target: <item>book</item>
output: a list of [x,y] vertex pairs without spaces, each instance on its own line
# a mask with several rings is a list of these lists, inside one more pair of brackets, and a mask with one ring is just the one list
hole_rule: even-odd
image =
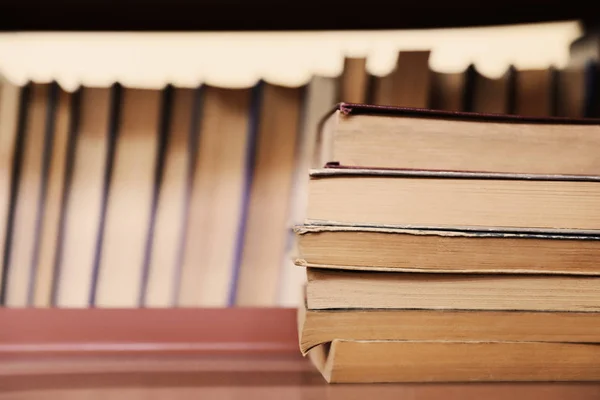
[[162,140],[163,156],[161,175],[157,177],[158,183],[154,227],[150,237],[146,283],[142,282],[144,294],[143,305],[147,307],[171,307],[177,304],[177,297],[179,290],[179,276],[183,259],[183,245],[188,208],[191,170],[191,156],[193,152],[191,148],[192,124],[194,112],[194,99],[197,92],[193,89],[173,88],[169,98],[163,106],[168,116],[163,122],[166,133]]
[[19,117],[22,113],[20,105],[24,96],[24,89],[0,77],[0,249],[2,256],[2,267],[0,267],[0,306],[3,302],[4,286],[4,276],[8,271],[4,270],[4,264],[6,253],[10,247],[11,232],[9,230],[9,225],[11,225],[11,208],[14,208],[13,192],[12,188],[18,182],[14,178],[15,170],[16,146],[19,140]]
[[600,311],[600,277],[554,275],[474,274],[459,273],[451,274],[436,274],[381,272],[349,271],[315,268],[307,268],[307,280],[306,295],[307,307],[314,310],[371,308],[378,309],[494,310],[545,311],[594,312]]
[[351,270],[367,270],[442,273],[463,272],[470,273],[561,274],[600,275],[598,260],[600,256],[600,236],[594,235],[556,234],[529,232],[521,233],[374,227],[318,225],[298,225],[295,229],[298,244],[295,263],[301,266]]
[[140,305],[141,291],[141,283],[149,223],[151,218],[152,196],[154,189],[154,168],[157,160],[161,95],[159,90],[125,88],[122,92],[120,117],[118,123],[113,162],[111,166],[104,227],[101,237],[101,243],[93,305],[100,307],[136,307]]
[[339,80],[339,89],[338,93],[340,101],[352,103],[365,103],[367,100],[369,83],[368,74],[366,68],[366,58],[345,57],[344,62],[343,71]]
[[49,84],[32,84],[27,100],[23,107],[26,107],[23,124],[19,131],[19,144],[16,149],[17,165],[15,196],[12,224],[7,232],[11,236],[10,247],[4,250],[10,253],[5,257],[6,283],[5,305],[11,307],[26,307],[32,304],[32,289],[35,279],[36,259],[39,248],[39,222],[42,217],[43,193],[42,189],[43,181],[43,173],[44,146],[48,133],[47,126],[52,122],[48,120],[48,111],[52,106],[53,99],[51,93]]
[[318,346],[309,352],[310,359],[329,383],[381,383],[404,382],[441,382],[564,381],[597,381],[600,377],[600,344],[592,344],[549,342],[550,343],[495,341],[435,341],[419,340],[397,341],[361,341],[334,339],[331,344]]
[[432,109],[454,111],[465,111],[467,75],[467,71],[452,73],[444,73],[435,71],[431,71],[431,87],[429,107]]
[[531,230],[600,233],[600,177],[592,176],[501,174],[486,174],[461,172],[367,169],[331,165],[327,168],[312,171],[309,186],[307,223],[374,226],[467,228],[471,229],[516,231]]
[[313,348],[340,339],[367,341],[392,340],[469,341],[516,341],[582,343],[600,343],[600,320],[597,313],[577,312],[484,311],[460,310],[342,309],[338,310],[308,310],[304,302],[298,307],[298,329],[300,350],[304,356]]
[[398,54],[395,67],[389,74],[381,77],[375,77],[372,83],[373,87],[370,102],[374,104],[381,105],[408,107],[425,108],[429,106],[431,90],[431,72],[429,68],[429,60],[431,52],[427,50],[421,51],[400,51]]
[[567,67],[557,72],[557,80],[556,111],[558,116],[580,118],[586,116],[586,99],[591,89],[586,85],[587,71],[585,67]]
[[291,88],[262,83],[260,95],[260,107],[255,121],[256,140],[250,191],[238,274],[235,292],[235,306],[271,306],[277,303],[280,272],[285,260],[286,250],[292,226],[289,218],[292,205],[291,199],[295,174],[297,147],[301,116],[300,111],[305,88]]
[[204,306],[211,307],[231,305],[233,283],[237,272],[236,258],[242,226],[240,221],[244,214],[243,208],[249,194],[246,189],[246,180],[249,173],[246,159],[249,147],[253,146],[253,139],[250,125],[251,89],[226,89],[203,86],[201,117],[199,122],[193,167],[189,208],[186,224],[185,243],[179,288],[178,305],[184,307]]
[[56,262],[55,285],[52,304],[57,307],[76,308],[84,308],[90,306],[90,301],[94,289],[95,269],[97,254],[98,236],[101,230],[103,201],[105,192],[104,182],[105,172],[109,167],[111,138],[114,115],[116,87],[111,89],[82,87],[79,96],[79,111],[74,110],[77,114],[78,122],[74,129],[74,148],[72,174],[65,182],[66,192],[63,233],[57,249],[58,257]]
[[34,281],[32,285],[33,291],[30,295],[33,299],[33,307],[51,307],[53,299],[53,290],[55,286],[57,253],[62,235],[62,224],[64,212],[64,197],[66,189],[65,185],[69,171],[67,170],[73,136],[72,101],[72,94],[60,89],[57,84],[53,84],[54,105],[47,122],[49,129],[44,157],[44,198],[42,208],[42,218],[40,228],[39,251],[33,277]]
[[553,68],[546,68],[542,69],[534,69],[518,70],[514,72],[514,109],[509,112],[526,116],[545,117],[554,115],[553,105],[556,94],[555,90],[556,70]]
[[313,167],[320,168],[329,162],[336,162],[342,165],[367,168],[391,168],[537,174],[600,175],[600,161],[594,149],[600,145],[600,119],[541,118],[510,115],[484,114],[340,103],[322,121]]
[[505,114],[509,113],[512,107],[514,90],[514,82],[515,68],[510,66],[502,76],[498,77],[489,77],[481,74],[473,64],[467,68],[466,75],[465,92],[466,102],[464,111],[486,114]]

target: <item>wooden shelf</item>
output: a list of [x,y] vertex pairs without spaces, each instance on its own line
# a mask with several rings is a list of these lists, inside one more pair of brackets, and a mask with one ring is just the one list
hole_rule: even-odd
[[271,308],[230,308],[226,309],[0,309],[0,392],[0,398],[39,399],[56,399],[85,397],[118,399],[149,398],[181,399],[185,398],[304,399],[378,399],[419,398],[451,400],[456,399],[522,399],[543,398],[547,400],[592,400],[600,397],[600,383],[501,383],[445,384],[327,385],[321,375],[299,354],[295,309]]
[[0,398],[28,400],[97,399],[125,400],[138,399],[234,399],[261,400],[280,399],[343,400],[373,399],[384,400],[407,399],[449,400],[498,400],[502,399],[521,400],[539,399],[550,400],[597,400],[600,396],[600,383],[540,383],[392,384],[375,385],[349,384],[326,384],[320,374],[304,359],[297,355],[282,355],[256,356],[244,356],[194,357],[127,357],[64,359],[38,359],[3,361],[0,365]]
[[106,309],[0,308],[0,358],[78,357],[83,356],[106,357],[116,355],[156,356],[177,355],[255,355],[276,354],[299,355],[299,349],[296,322],[296,309],[282,308],[219,308],[203,309],[185,308],[163,309]]
[[356,5],[330,0],[321,1],[311,0],[283,3],[264,0],[245,1],[191,0],[122,0],[118,2],[108,2],[101,0],[78,1],[74,0],[7,0],[0,3],[0,30],[138,30],[184,30],[216,31],[233,30],[338,30],[365,29],[402,29],[444,27],[495,25],[580,19],[590,23],[600,21],[600,16],[594,3],[532,0],[508,0],[500,2],[483,2],[475,0],[457,0],[450,2],[438,0],[391,3],[381,0],[376,0]]

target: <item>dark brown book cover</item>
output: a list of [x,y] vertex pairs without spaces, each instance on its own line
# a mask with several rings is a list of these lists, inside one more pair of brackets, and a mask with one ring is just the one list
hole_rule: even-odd
[[580,125],[600,125],[600,118],[585,118],[557,117],[551,116],[545,117],[527,116],[504,114],[493,114],[457,111],[438,110],[419,108],[404,107],[351,103],[346,103],[342,102],[337,104],[335,108],[323,118],[322,123],[332,114],[338,111],[347,116],[354,115],[408,116],[418,118],[448,119],[453,120],[463,120],[479,122],[534,124],[557,124]]

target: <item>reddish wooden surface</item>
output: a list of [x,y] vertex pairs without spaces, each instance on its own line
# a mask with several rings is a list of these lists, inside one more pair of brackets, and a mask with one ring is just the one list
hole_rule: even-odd
[[498,400],[502,399],[521,400],[539,399],[550,400],[600,400],[600,384],[553,383],[435,384],[339,385],[328,385],[306,360],[294,355],[269,355],[172,357],[129,356],[102,358],[57,358],[37,360],[16,360],[0,362],[0,399],[42,399],[46,400],[69,399],[125,399],[130,400],[145,399],[245,399],[295,399],[318,400],[323,399],[348,400],[359,399],[396,400],[407,399],[430,400]]
[[0,357],[69,355],[132,354],[234,354],[274,353],[297,354],[298,346],[295,310],[282,308],[178,309],[7,309],[0,309]]
[[540,383],[356,385],[327,385],[318,372],[299,354],[296,329],[296,312],[292,309],[149,309],[127,310],[103,309],[79,310],[49,309],[0,309],[0,399],[112,399],[237,399],[344,399],[417,399],[421,400],[494,399],[600,400],[600,383]]

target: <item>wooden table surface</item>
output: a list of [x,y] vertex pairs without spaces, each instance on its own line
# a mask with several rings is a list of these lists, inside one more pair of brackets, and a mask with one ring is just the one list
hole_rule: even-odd
[[521,399],[534,400],[600,400],[600,383],[436,384],[328,385],[308,361],[299,355],[295,309],[66,309],[6,309],[0,309],[0,399],[45,400],[72,399],[142,400],[218,399],[303,400],[337,399],[396,400],[471,400]]
[[109,399],[113,400],[162,399],[176,400],[181,399],[308,399],[312,400],[329,399],[351,400],[355,399],[466,400],[471,399],[538,399],[551,400],[564,399],[575,400],[600,399],[600,383],[567,383],[423,384],[351,385],[327,385],[320,376],[305,359],[292,355],[230,356],[130,356],[91,357],[87,356],[63,358],[51,357],[38,358],[21,356],[0,358],[0,399],[42,399],[46,400],[67,399]]

